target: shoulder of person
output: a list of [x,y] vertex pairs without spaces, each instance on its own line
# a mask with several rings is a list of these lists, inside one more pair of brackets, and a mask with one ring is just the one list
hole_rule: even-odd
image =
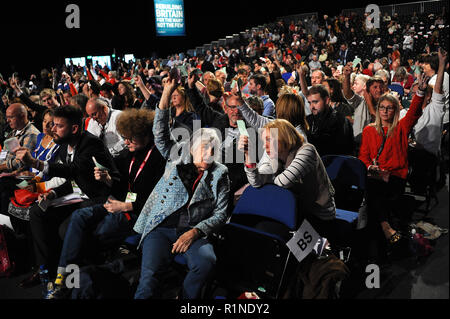
[[215,161],[212,167],[212,173],[217,176],[222,176],[220,175],[228,174],[228,167],[225,165],[219,162]]

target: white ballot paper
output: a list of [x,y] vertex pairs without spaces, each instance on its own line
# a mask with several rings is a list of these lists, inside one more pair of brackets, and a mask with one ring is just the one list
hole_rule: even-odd
[[11,138],[10,138],[4,141],[4,146],[7,151],[11,153],[13,153],[16,149],[20,147],[20,145],[19,140],[15,137]]

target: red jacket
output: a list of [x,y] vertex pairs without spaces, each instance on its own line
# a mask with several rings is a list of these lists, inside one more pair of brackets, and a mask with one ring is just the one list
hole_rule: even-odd
[[[395,130],[391,136],[387,138],[382,152],[378,160],[378,164],[381,169],[387,170],[393,175],[401,178],[406,179],[408,170],[408,160],[407,156],[408,142],[408,135],[422,114],[422,104],[424,97],[421,97],[416,94],[413,99],[410,107],[405,117],[400,120]],[[373,161],[376,157],[379,149],[382,143],[383,137],[376,131],[376,127],[372,124],[365,127],[362,134],[362,141],[360,151],[359,159],[364,162],[367,168],[371,165],[373,165]],[[387,127],[383,127],[385,134],[387,133]]]

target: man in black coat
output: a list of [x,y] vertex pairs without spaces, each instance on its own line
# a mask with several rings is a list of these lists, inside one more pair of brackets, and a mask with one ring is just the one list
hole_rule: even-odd
[[[40,199],[44,202],[77,192],[84,194],[87,198],[80,202],[60,207],[49,207],[45,210],[41,208],[42,204],[35,204],[30,209],[30,224],[34,245],[37,265],[49,270],[50,273],[55,272],[59,255],[59,247],[72,212],[78,208],[106,202],[111,190],[109,186],[94,179],[94,167],[93,156],[99,164],[108,169],[112,179],[118,180],[120,176],[111,156],[102,141],[88,132],[82,132],[82,111],[74,106],[65,106],[55,109],[53,131],[55,135],[55,142],[60,145],[59,160],[52,163],[44,162],[32,158],[28,149],[19,148],[15,156],[27,166],[32,167],[44,172],[48,177],[60,177],[66,180],[63,184],[44,194],[40,195]],[[33,276],[25,280],[26,286],[38,283],[37,275],[33,273]]]
[[328,90],[322,85],[315,85],[309,89],[307,99],[310,104],[311,114],[306,117],[309,127],[307,134],[308,142],[315,146],[320,156],[329,155],[353,155],[354,142],[353,137],[353,129],[348,119],[341,114],[332,109],[329,104],[330,100]]

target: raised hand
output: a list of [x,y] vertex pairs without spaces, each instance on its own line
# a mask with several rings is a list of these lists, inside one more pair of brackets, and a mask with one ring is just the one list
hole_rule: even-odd
[[135,80],[135,84],[139,87],[144,85],[144,84],[140,75],[136,75],[134,79]]
[[194,72],[191,72],[188,77],[188,85],[190,89],[193,89],[195,84],[199,79],[198,75]]
[[425,73],[421,73],[418,78],[418,89],[422,91],[425,91],[427,87],[430,77],[426,76]]
[[346,76],[350,76],[352,72],[352,67],[351,63],[348,63],[348,64],[344,66],[343,70],[343,74]]

